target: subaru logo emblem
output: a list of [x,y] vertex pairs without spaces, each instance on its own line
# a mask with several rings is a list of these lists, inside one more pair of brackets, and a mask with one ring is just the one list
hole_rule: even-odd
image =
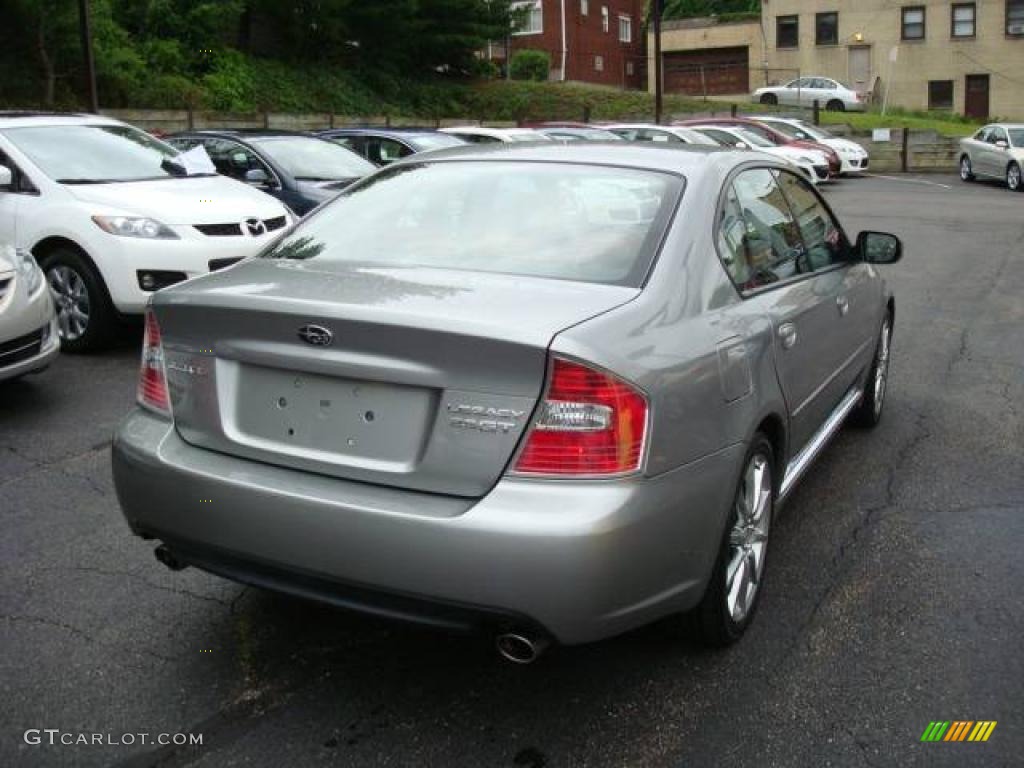
[[257,218],[249,218],[243,221],[243,224],[246,230],[251,236],[257,237],[266,234],[267,230],[264,222]]
[[322,347],[329,347],[333,342],[333,333],[328,329],[318,325],[309,324],[304,326],[298,330],[298,335],[301,340],[313,346]]

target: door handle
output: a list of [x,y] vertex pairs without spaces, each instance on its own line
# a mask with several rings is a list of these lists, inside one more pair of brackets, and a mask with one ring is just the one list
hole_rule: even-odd
[[797,340],[797,330],[795,325],[791,323],[785,323],[778,328],[778,333],[783,349],[789,349],[793,347]]
[[849,310],[849,301],[846,296],[839,296],[836,300],[837,305],[839,312],[841,316],[846,316]]

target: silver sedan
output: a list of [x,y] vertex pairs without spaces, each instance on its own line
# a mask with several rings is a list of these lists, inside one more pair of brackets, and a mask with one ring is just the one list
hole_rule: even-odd
[[972,135],[961,139],[959,163],[962,181],[971,181],[978,177],[1003,180],[1011,191],[1024,191],[1024,175],[1021,170],[1024,166],[1024,124],[992,124],[983,127]]
[[866,232],[851,242],[825,201],[797,172],[767,156],[721,149],[589,144],[462,147],[400,162],[360,182],[298,225],[260,257],[155,294],[147,318],[137,407],[118,428],[113,449],[114,479],[124,514],[136,535],[160,541],[156,558],[171,568],[194,566],[226,577],[375,614],[492,634],[506,659],[529,663],[550,640],[568,644],[597,640],[669,615],[693,611],[708,643],[730,644],[749,626],[762,593],[775,512],[825,444],[848,418],[871,427],[882,417],[895,303],[877,266],[898,260],[902,247],[892,235]]

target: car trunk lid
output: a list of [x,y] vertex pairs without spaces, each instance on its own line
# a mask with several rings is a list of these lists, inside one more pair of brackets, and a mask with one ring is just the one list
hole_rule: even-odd
[[480,496],[489,490],[509,462],[543,388],[548,346],[557,332],[632,300],[639,289],[540,278],[419,268],[377,268],[310,262],[256,260],[157,294],[153,306],[162,332],[175,425],[182,438],[197,446],[282,466],[385,485],[463,496]]

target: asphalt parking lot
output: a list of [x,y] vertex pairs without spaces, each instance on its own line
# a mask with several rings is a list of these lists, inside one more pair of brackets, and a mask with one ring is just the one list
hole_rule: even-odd
[[[191,570],[172,574],[153,559],[152,544],[131,537],[116,505],[109,468],[109,436],[134,399],[138,336],[127,331],[119,348],[97,357],[63,357],[44,375],[0,387],[0,724],[0,766],[271,766],[703,766],[1020,765],[1024,739],[1024,590],[1024,229],[1024,198],[994,184],[965,185],[951,176],[845,179],[825,192],[852,236],[860,229],[890,230],[904,239],[905,260],[889,269],[897,300],[892,376],[884,421],[872,434],[845,429],[802,483],[776,523],[759,619],[741,643],[726,652],[707,652],[668,622],[591,646],[556,650],[526,669],[500,662],[486,638],[452,636],[385,624],[234,584]],[[113,734],[202,733],[201,748],[110,745],[26,745],[26,729]],[[999,722],[987,744],[919,743],[932,720],[994,720]]]

